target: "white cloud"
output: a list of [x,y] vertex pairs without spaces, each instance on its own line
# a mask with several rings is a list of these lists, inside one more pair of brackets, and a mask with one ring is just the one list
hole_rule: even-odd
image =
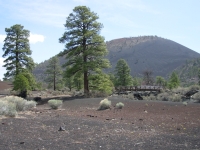
[[[85,5],[91,8],[91,10],[100,15],[100,17],[114,16],[126,12],[127,14],[132,12],[133,11],[138,11],[153,14],[160,14],[155,9],[145,3],[141,0],[109,0],[105,1],[93,0],[77,0],[69,1],[59,0],[55,1],[51,0],[37,0],[31,1],[21,0],[19,1],[10,1],[10,3],[3,3],[2,6],[9,10],[13,18],[22,19],[28,20],[28,21],[44,23],[51,26],[62,27],[63,29],[63,24],[64,24],[67,16],[71,13],[73,9],[77,4],[81,5]],[[121,15],[125,18],[127,17],[123,15]],[[106,14],[104,15],[102,16],[102,14]],[[12,3],[12,5],[9,4]]]
[[10,1],[10,3],[5,3],[1,5],[6,8],[10,12],[11,16],[12,17],[16,19],[16,18],[20,20],[27,20],[33,22],[41,23],[52,26],[59,27],[63,27],[63,25],[65,22],[66,18],[72,10],[74,6],[70,6],[70,2],[63,1],[59,0],[58,1],[48,0],[35,0],[33,1],[21,0],[19,1]]
[[[44,42],[45,37],[43,35],[30,33],[29,42],[32,44],[34,44],[38,42]],[[0,43],[4,43],[3,42],[6,37],[6,35],[0,35]]]
[[44,42],[44,38],[46,38],[42,35],[30,33],[29,42],[32,44],[34,44],[38,42]]
[[4,43],[3,42],[6,37],[6,35],[0,35],[0,43]]

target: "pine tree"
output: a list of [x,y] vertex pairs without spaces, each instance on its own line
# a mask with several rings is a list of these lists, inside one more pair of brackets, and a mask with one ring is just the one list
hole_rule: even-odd
[[176,88],[180,85],[180,81],[178,76],[176,72],[173,72],[170,77],[169,81],[168,86],[170,89]]
[[200,85],[200,69],[198,69],[198,85]]
[[53,87],[54,91],[55,90],[60,86],[61,86],[62,82],[62,70],[59,64],[58,58],[59,57],[56,56],[52,57],[49,61],[49,65],[48,63],[46,71],[45,73],[47,76],[45,80],[45,81],[49,83],[49,87]]
[[60,53],[61,56],[66,55],[67,63],[63,66],[70,66],[70,69],[68,70],[68,74],[72,76],[72,75],[79,74],[83,74],[84,82],[84,93],[87,95],[89,92],[89,76],[95,73],[104,68],[108,68],[110,64],[108,60],[104,58],[108,51],[107,51],[105,42],[103,37],[99,35],[100,31],[103,26],[101,23],[97,22],[98,17],[96,13],[90,11],[90,8],[89,8],[85,6],[78,6],[73,9],[73,13],[71,13],[68,17],[64,26],[66,27],[66,32],[64,32],[63,36],[59,39],[60,43],[66,43],[64,51]]
[[4,41],[3,49],[4,53],[2,57],[7,57],[4,61],[5,65],[2,67],[6,67],[7,72],[4,74],[5,78],[10,78],[14,77],[20,73],[25,68],[29,70],[29,71],[33,69],[34,63],[31,57],[28,56],[32,53],[30,49],[28,37],[29,37],[29,31],[24,29],[24,27],[18,24],[15,25],[11,26],[10,28],[6,28],[5,31],[7,35]]
[[90,85],[91,89],[95,91],[99,91],[103,93],[104,94],[108,95],[112,94],[114,87],[114,86],[111,80],[110,81],[110,76],[102,72],[97,73],[99,74],[94,74],[90,76]]
[[120,59],[120,61],[119,59],[115,68],[115,82],[116,80],[115,86],[125,86],[132,85],[132,76],[130,74],[130,69],[127,63],[124,59]]
[[160,76],[157,76],[156,79],[156,84],[159,86],[164,86],[165,87],[166,86],[166,82],[164,78]]

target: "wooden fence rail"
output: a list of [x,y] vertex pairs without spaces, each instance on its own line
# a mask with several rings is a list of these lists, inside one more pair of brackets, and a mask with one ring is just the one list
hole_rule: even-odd
[[115,89],[117,92],[132,91],[158,91],[159,92],[164,88],[160,86],[118,86],[120,87],[115,87]]

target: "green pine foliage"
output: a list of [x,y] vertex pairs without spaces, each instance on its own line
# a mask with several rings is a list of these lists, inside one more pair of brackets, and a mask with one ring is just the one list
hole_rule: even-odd
[[91,75],[89,78],[90,82],[89,85],[90,89],[97,91],[99,91],[106,94],[107,95],[108,95],[112,94],[114,87],[114,86],[111,80],[110,79],[109,75],[106,74],[101,72],[101,73]]
[[63,88],[62,87],[63,83],[62,78],[62,70],[59,63],[58,58],[59,57],[55,56],[51,58],[48,65],[47,66],[46,73],[45,71],[46,77],[45,81],[48,83],[50,89],[51,88],[53,87],[54,91],[57,89]]
[[89,75],[94,74],[96,74],[98,69],[108,68],[110,65],[108,60],[104,58],[108,51],[107,50],[105,42],[103,37],[99,35],[100,32],[103,27],[103,25],[96,20],[99,19],[99,18],[96,13],[92,12],[89,7],[83,6],[78,6],[73,9],[73,13],[70,14],[67,18],[65,25],[66,30],[61,38],[59,39],[60,43],[66,43],[65,46],[65,50],[59,54],[62,55],[60,56],[66,55],[66,59],[69,60],[64,64],[65,68],[66,66],[70,66],[70,67],[67,71],[67,75],[68,73],[70,77],[71,76],[78,74],[82,74],[83,75],[84,85],[84,93],[87,95],[89,92]]
[[168,84],[168,88],[171,89],[176,88],[180,85],[180,81],[178,76],[176,72],[173,72],[170,77]]
[[133,84],[132,80],[132,76],[130,74],[130,69],[127,63],[124,59],[119,59],[121,60],[118,60],[115,70],[115,86],[126,86],[131,85]]
[[25,75],[21,73],[21,74],[16,75],[14,80],[13,85],[14,85],[13,90],[18,91],[20,91],[20,93],[24,91],[30,90],[31,88],[29,84],[29,83],[28,79],[24,76]]
[[142,79],[137,77],[134,77],[132,80],[132,85],[135,86],[140,86],[142,83]]
[[6,58],[4,61],[5,65],[2,67],[6,67],[7,72],[4,74],[5,78],[11,78],[18,74],[25,68],[29,70],[32,70],[34,63],[31,57],[28,56],[30,56],[32,52],[31,52],[28,38],[29,36],[29,31],[24,29],[24,27],[18,24],[17,24],[15,25],[14,25],[9,28],[5,28],[6,35],[7,35],[4,41],[3,49],[4,53],[2,57]]
[[41,89],[41,84],[36,82],[36,80],[33,74],[28,71],[27,69],[23,69],[22,73],[21,74],[25,77],[27,78],[30,88],[30,90],[36,90]]
[[200,69],[198,69],[198,85],[200,85]]
[[74,75],[73,80],[74,88],[79,91],[82,89],[83,89],[83,81],[84,83],[83,79],[83,75],[82,74],[78,74],[78,73]]
[[67,67],[63,74],[63,78],[66,88],[67,86],[70,90],[70,92],[73,88],[79,91],[80,90],[83,88],[83,75],[79,74],[78,73],[72,76],[71,77],[68,73],[68,69],[71,67]]
[[156,79],[156,84],[159,86],[163,86],[164,88],[167,84],[167,81],[162,77],[161,76],[157,76]]

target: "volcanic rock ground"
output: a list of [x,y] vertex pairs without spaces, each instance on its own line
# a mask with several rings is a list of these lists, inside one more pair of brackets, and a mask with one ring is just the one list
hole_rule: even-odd
[[[200,149],[200,103],[190,103],[186,106],[181,103],[171,102],[149,101],[138,101],[128,100],[118,96],[119,97],[109,97],[108,99],[112,101],[112,107],[118,102],[123,102],[125,106],[120,110],[113,108],[101,111],[97,111],[99,103],[103,98],[94,98],[60,97],[64,102],[61,108],[57,110],[50,109],[45,100],[35,108],[30,111],[21,113],[15,118],[0,118],[0,149],[3,150],[82,150],[135,150],[152,150],[156,149],[161,150],[196,150]],[[60,126],[65,130],[63,131],[59,131]]]

